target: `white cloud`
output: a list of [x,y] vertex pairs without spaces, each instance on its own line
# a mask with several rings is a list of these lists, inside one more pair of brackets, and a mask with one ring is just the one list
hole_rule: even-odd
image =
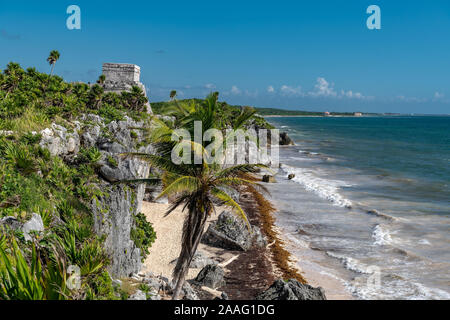
[[407,97],[403,95],[399,95],[395,98],[398,100],[405,102],[410,102],[419,103],[426,102],[429,101],[425,98],[409,97]]
[[309,95],[315,97],[323,97],[321,96],[328,97],[335,97],[338,95],[337,94],[333,87],[334,85],[329,83],[325,78],[321,77],[320,76],[317,80],[315,87],[314,85],[315,91],[309,92]]
[[296,87],[292,87],[287,85],[283,85],[280,90],[281,90],[282,95],[301,96],[303,95],[302,91],[301,86]]
[[231,89],[231,93],[237,95],[241,94],[241,91],[237,86],[233,85]]
[[215,89],[216,87],[217,86],[211,83],[209,83],[205,85],[205,88],[210,89]]
[[268,86],[267,88],[267,92],[270,93],[274,93],[275,91],[274,87],[272,86]]
[[439,99],[443,99],[445,96],[445,94],[437,92],[435,92],[434,97],[434,99],[439,100]]

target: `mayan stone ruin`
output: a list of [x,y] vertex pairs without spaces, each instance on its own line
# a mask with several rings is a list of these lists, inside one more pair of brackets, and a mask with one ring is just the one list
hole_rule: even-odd
[[[105,81],[104,86],[106,92],[114,92],[119,94],[123,91],[130,91],[133,86],[137,86],[142,89],[147,98],[147,94],[145,86],[140,82],[140,67],[136,65],[132,64],[110,63],[103,63],[103,74],[105,77]],[[147,112],[152,113],[150,102],[147,105]]]

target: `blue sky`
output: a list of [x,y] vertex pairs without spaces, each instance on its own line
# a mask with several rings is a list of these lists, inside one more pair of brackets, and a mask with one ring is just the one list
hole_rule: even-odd
[[[309,110],[427,113],[450,113],[450,0],[418,1],[367,1],[363,0],[269,1],[228,0],[224,1],[132,1],[8,1],[2,0],[0,6],[0,70],[10,61],[20,62],[24,67],[34,66],[48,73],[49,67],[45,60],[50,50],[57,49],[62,54],[54,72],[69,81],[95,81],[100,74],[102,62],[126,62],[141,65],[141,79],[148,88],[151,101],[167,100],[171,89],[179,90],[179,98],[201,97],[212,91],[220,91],[222,99],[234,104]],[[74,3],[81,8],[82,29],[69,31],[66,27],[66,8]],[[374,3],[381,8],[382,30],[368,30],[366,8]]]

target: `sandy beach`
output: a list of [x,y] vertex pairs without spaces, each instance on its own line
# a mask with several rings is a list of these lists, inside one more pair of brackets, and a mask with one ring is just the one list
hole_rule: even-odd
[[[150,271],[154,274],[172,278],[172,272],[177,258],[181,249],[181,240],[182,226],[185,214],[179,208],[166,217],[164,216],[169,204],[164,204],[144,202],[142,210],[153,227],[157,235],[157,239],[150,249],[150,253],[147,257],[143,265],[142,272],[146,272]],[[326,295],[329,300],[344,299],[352,299],[352,296],[346,292],[341,283],[334,279],[314,272],[314,270],[306,268],[308,264],[305,260],[304,262],[297,265],[305,266],[301,271],[310,285],[316,286],[320,286],[325,289]],[[199,250],[203,251],[206,255],[215,260],[224,268],[225,274],[231,277],[236,275],[230,274],[239,270],[239,257],[246,260],[249,253],[230,251],[199,244]],[[266,269],[270,275],[267,283],[261,285],[266,286],[277,274],[276,268],[273,264]],[[188,275],[187,280],[194,279],[201,269],[191,268]],[[208,224],[217,218],[224,208],[218,208],[214,214],[208,220]],[[289,242],[286,242],[287,248],[289,250]]]

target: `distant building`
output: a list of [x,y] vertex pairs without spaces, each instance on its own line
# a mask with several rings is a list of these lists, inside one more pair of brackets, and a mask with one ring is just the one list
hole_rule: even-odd
[[[104,87],[106,92],[111,92],[120,93],[124,91],[130,91],[134,85],[135,86],[140,87],[147,98],[147,94],[145,86],[140,82],[140,67],[136,65],[132,64],[108,63],[103,63],[103,74],[105,77]],[[148,102],[147,109],[148,113],[152,113],[151,107]]]
[[360,112],[355,112],[354,115],[356,117],[361,117],[362,115],[362,113]]
[[324,116],[330,116],[330,112],[326,111],[325,113],[324,111]]

